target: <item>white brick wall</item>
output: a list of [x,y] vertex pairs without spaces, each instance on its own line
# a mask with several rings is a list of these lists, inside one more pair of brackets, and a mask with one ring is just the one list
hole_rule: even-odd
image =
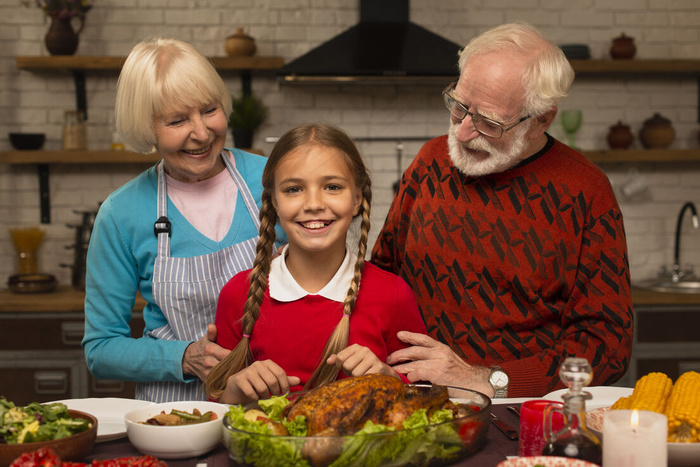
[[[224,39],[240,26],[257,39],[258,55],[278,55],[289,61],[358,22],[360,0],[97,0],[82,35],[78,55],[125,55],[137,41],[154,34],[171,35],[195,44],[205,55],[224,55]],[[532,22],[559,43],[587,43],[594,58],[607,58],[611,39],[624,33],[635,38],[639,58],[700,58],[700,3],[696,0],[479,0],[411,0],[411,20],[460,44],[481,31],[504,22],[520,20]],[[281,86],[272,75],[254,75],[253,88],[272,109],[270,121],[256,135],[256,146],[269,153],[272,145],[264,142],[264,136],[276,136],[302,122],[326,120],[339,125],[355,137],[422,136],[429,138],[446,132],[447,114],[442,106],[439,86]],[[47,133],[46,149],[59,149],[63,111],[75,107],[74,83],[69,73],[18,71],[15,66],[16,55],[48,55],[42,41],[48,25],[41,10],[23,6],[20,0],[0,0],[0,150],[11,149],[5,134],[12,131],[41,132]],[[659,112],[672,120],[677,136],[673,148],[698,147],[698,82],[696,78],[589,79],[577,79],[571,95],[561,108],[582,108],[585,120],[577,143],[585,149],[606,148],[605,137],[609,126],[622,119],[637,133],[644,120]],[[620,198],[626,222],[633,280],[653,276],[658,266],[672,262],[676,216],[684,201],[700,202],[700,163],[656,164],[607,164],[603,166],[616,189],[627,181],[633,168],[643,176],[650,189],[637,199]],[[64,247],[74,242],[74,230],[65,224],[79,223],[82,217],[73,210],[94,209],[110,192],[140,172],[146,166],[138,165],[52,165],[50,180],[52,223],[40,225],[47,231],[40,255],[40,270],[56,274],[62,284],[70,283],[70,270],[59,265],[72,262],[73,251]],[[15,273],[15,253],[6,227],[39,224],[38,180],[35,166],[0,165],[0,279]],[[116,72],[87,74],[88,146],[94,150],[108,147],[112,131]],[[374,175],[373,236],[380,228],[391,200],[391,185],[398,177],[396,146],[391,142],[360,143]],[[682,241],[682,260],[700,265],[700,232],[691,230],[686,221]],[[405,141],[401,166],[406,167],[422,143]],[[222,73],[232,92],[240,93],[240,80],[235,72]],[[557,121],[550,131],[555,137],[564,138]]]

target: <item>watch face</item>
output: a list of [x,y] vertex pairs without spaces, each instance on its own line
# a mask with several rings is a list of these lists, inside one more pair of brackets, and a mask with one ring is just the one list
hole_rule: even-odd
[[508,386],[509,380],[507,375],[502,371],[494,371],[491,375],[490,380],[491,384],[496,388],[504,388]]

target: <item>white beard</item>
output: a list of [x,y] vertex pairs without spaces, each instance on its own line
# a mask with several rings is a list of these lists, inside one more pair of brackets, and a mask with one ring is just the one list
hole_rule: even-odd
[[[467,176],[477,177],[502,172],[518,164],[523,158],[522,152],[526,146],[527,142],[524,136],[530,126],[530,122],[525,122],[511,134],[511,144],[508,150],[500,150],[494,147],[488,137],[481,135],[466,143],[460,143],[457,138],[460,124],[451,122],[448,134],[448,141],[449,155],[455,167]],[[486,155],[474,156],[464,148],[486,152]]]

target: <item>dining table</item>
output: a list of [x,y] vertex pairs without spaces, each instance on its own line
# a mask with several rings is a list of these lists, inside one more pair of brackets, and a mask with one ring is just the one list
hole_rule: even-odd
[[[517,457],[518,447],[518,441],[510,439],[502,432],[493,425],[489,424],[486,441],[478,451],[470,456],[454,464],[454,466],[493,467],[510,458]],[[127,437],[96,443],[84,462],[89,463],[93,460],[102,460],[143,455],[133,447]],[[222,442],[215,449],[204,455],[194,458],[168,460],[164,459],[170,467],[227,467],[235,465],[229,458]],[[518,407],[528,398],[507,398],[505,399],[493,399],[491,412],[504,422],[519,432],[519,421],[517,415],[506,408],[509,406]]]

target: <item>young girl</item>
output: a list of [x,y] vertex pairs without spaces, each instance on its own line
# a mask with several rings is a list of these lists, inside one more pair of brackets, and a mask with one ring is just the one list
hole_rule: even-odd
[[[403,378],[384,362],[391,352],[406,347],[395,335],[401,330],[426,333],[426,329],[411,290],[403,280],[364,261],[370,224],[371,183],[369,174],[355,144],[342,130],[330,125],[306,125],[291,130],[281,137],[273,149],[264,170],[260,233],[253,269],[235,275],[221,290],[216,312],[217,344],[234,350],[212,370],[206,382],[207,395],[224,403],[237,404],[305,388],[316,387],[336,379],[341,368],[345,376],[381,373]],[[361,214],[361,229],[357,256],[346,245],[347,232],[354,217]],[[281,254],[272,260],[276,223],[278,219],[290,241]]]

